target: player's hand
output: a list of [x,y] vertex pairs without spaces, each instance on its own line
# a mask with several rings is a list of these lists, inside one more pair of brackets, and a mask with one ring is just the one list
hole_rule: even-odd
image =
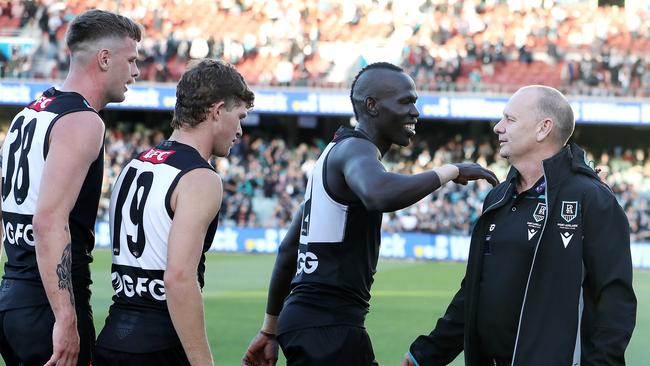
[[407,352],[402,360],[401,365],[402,366],[415,366],[411,360]]
[[478,164],[474,163],[458,163],[454,164],[459,170],[459,174],[457,178],[453,180],[454,183],[465,185],[470,181],[481,179],[487,180],[492,186],[496,186],[499,182],[498,179],[494,173]]
[[242,359],[242,365],[247,366],[275,366],[278,358],[278,345],[276,337],[265,333],[259,332],[251,341],[247,350]]
[[75,320],[71,321],[55,321],[53,328],[52,341],[53,339],[53,355],[44,366],[76,366],[80,347],[80,341]]

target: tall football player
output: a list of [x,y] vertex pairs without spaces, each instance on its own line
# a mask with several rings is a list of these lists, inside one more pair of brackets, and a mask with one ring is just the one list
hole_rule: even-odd
[[69,74],[60,89],[50,88],[16,115],[11,124],[2,151],[2,218],[6,235],[3,243],[7,256],[0,293],[0,352],[7,365],[89,365],[95,338],[90,301],[90,272],[91,252],[94,246],[94,230],[103,176],[104,123],[96,112],[111,102],[123,102],[127,88],[140,74],[136,64],[137,44],[141,38],[141,27],[129,19],[106,11],[91,10],[76,17],[69,26],[65,40],[72,56]]

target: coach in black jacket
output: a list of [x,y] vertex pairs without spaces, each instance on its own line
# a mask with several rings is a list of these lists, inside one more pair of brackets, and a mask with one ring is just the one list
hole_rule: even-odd
[[492,190],[486,198],[482,215],[473,230],[466,275],[446,312],[429,335],[417,337],[401,365],[447,365],[464,349],[466,366],[498,365],[540,366],[625,365],[624,353],[634,329],[636,313],[636,299],[633,291],[628,220],[611,191],[585,162],[585,152],[574,144],[565,145],[574,130],[574,117],[569,103],[560,92],[550,87],[530,86],[521,89],[512,96],[505,108],[503,119],[493,128],[500,140],[500,155],[508,159],[512,166],[507,179]]

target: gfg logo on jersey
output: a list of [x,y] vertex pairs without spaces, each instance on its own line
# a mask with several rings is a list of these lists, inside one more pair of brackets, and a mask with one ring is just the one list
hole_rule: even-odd
[[159,301],[165,301],[166,299],[165,289],[163,280],[138,277],[134,279],[130,276],[126,274],[120,276],[119,272],[112,272],[112,284],[115,291],[118,295],[121,293],[130,298],[135,296],[136,294],[141,297],[152,298]]
[[10,244],[15,245],[19,245],[24,247],[26,245],[34,247],[35,243],[34,244],[33,228],[32,224],[15,223],[9,222],[5,222],[3,226],[4,229],[3,238],[5,240]]
[[297,266],[297,270],[296,275],[300,274],[303,272],[306,274],[311,274],[317,269],[318,265],[318,258],[314,253],[310,252],[303,253],[298,253]]

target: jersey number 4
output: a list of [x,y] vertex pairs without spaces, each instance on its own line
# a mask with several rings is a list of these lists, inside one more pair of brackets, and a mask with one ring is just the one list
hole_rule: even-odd
[[[32,145],[36,123],[36,119],[33,119],[28,122],[23,131],[24,116],[20,116],[15,122],[9,132],[11,134],[16,134],[16,138],[10,143],[7,159],[7,165],[6,178],[2,177],[2,200],[6,200],[13,188],[14,192],[15,202],[19,205],[23,203],[28,194],[30,182],[29,177],[29,164],[28,155]],[[17,160],[16,153],[20,150]],[[15,163],[18,159],[18,164]]]
[[130,166],[123,180],[117,197],[113,229],[113,255],[120,255],[121,228],[123,221],[123,209],[132,185],[135,179],[136,187],[129,206],[128,214],[130,221],[137,229],[137,233],[135,239],[132,235],[126,234],[127,244],[130,252],[137,258],[141,256],[144,250],[146,242],[144,228],[142,223],[145,204],[153,182],[153,172],[144,171],[138,175],[137,169]]

